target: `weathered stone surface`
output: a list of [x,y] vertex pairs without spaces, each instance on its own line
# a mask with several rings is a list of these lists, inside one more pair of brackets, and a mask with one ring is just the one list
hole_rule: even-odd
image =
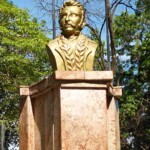
[[75,90],[69,89],[62,89],[61,92],[61,120],[62,142],[62,150],[68,150],[66,149],[73,150],[80,150],[78,149],[87,150],[107,150],[108,145],[107,136],[107,119],[106,92],[105,90],[97,89],[73,89]]
[[[20,89],[21,100],[20,101],[20,150],[79,150],[119,150],[120,148],[119,125],[117,101],[114,98],[115,94],[117,97],[121,96],[121,87],[115,87],[110,86],[111,80],[113,77],[109,76],[112,74],[110,71],[100,72],[72,72],[68,72],[56,71],[55,74],[47,78],[36,84],[29,86],[22,86]],[[92,80],[92,74],[95,77]],[[106,75],[106,80],[104,78]]]
[[58,80],[76,80],[74,81],[83,80],[98,81],[98,80],[101,81],[111,81],[113,78],[113,72],[111,71],[86,71],[87,72],[83,71],[56,71],[55,74],[55,78]]
[[33,113],[32,102],[30,96],[29,96],[22,98],[20,101],[20,120],[19,118],[20,124],[19,129],[20,143],[19,141],[20,150],[35,150],[35,141],[34,137],[35,139],[34,128],[34,117]]

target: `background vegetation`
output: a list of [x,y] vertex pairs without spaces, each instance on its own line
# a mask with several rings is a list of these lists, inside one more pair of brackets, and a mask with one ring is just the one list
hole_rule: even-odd
[[6,129],[5,136],[6,136],[5,141],[5,148],[8,149],[10,143],[14,143],[17,144],[18,138],[18,123],[19,111],[18,107],[19,95],[19,85],[29,85],[40,80],[44,77],[49,74],[50,70],[50,66],[49,65],[45,48],[45,45],[48,40],[46,37],[46,34],[44,30],[44,22],[38,23],[35,18],[31,18],[27,12],[18,8],[11,3],[6,0],[0,1],[0,122],[5,124]]

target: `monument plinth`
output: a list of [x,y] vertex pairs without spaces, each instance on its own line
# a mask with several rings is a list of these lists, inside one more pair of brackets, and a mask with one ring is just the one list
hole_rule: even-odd
[[121,88],[111,87],[111,82],[113,78],[113,74],[112,71],[99,71],[101,72],[93,71],[56,71],[55,74],[47,78],[36,84],[27,87],[23,85],[20,89],[21,100],[20,101],[20,150],[81,150],[119,150],[120,143],[119,136],[119,132],[118,111],[117,102],[114,98],[116,95],[117,97],[121,96]]

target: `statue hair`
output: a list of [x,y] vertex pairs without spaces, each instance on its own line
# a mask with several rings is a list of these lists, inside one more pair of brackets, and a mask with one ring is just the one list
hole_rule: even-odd
[[84,11],[84,9],[81,3],[75,0],[70,0],[66,1],[63,5],[62,9],[67,6],[76,6],[80,8],[80,9]]
[[80,26],[80,30],[82,30],[82,29],[85,24],[85,10],[81,3],[75,0],[68,0],[65,2],[64,3],[61,9],[60,8],[59,17],[59,21],[60,23],[61,15],[62,10],[69,6],[76,6],[80,8],[81,10],[82,15],[81,22],[79,26]]

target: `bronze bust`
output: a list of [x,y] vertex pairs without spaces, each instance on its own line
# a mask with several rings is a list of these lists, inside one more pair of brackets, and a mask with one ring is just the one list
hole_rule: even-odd
[[55,39],[51,41],[47,44],[47,48],[50,60],[53,70],[70,71],[80,71],[78,70],[88,71],[93,70],[93,64],[95,53],[97,46],[95,42],[91,40],[81,33],[81,31],[85,24],[85,11],[83,7],[80,3],[75,0],[69,0],[64,3],[62,8],[60,10],[59,17],[59,21],[60,27],[62,31],[61,35],[59,36]]

